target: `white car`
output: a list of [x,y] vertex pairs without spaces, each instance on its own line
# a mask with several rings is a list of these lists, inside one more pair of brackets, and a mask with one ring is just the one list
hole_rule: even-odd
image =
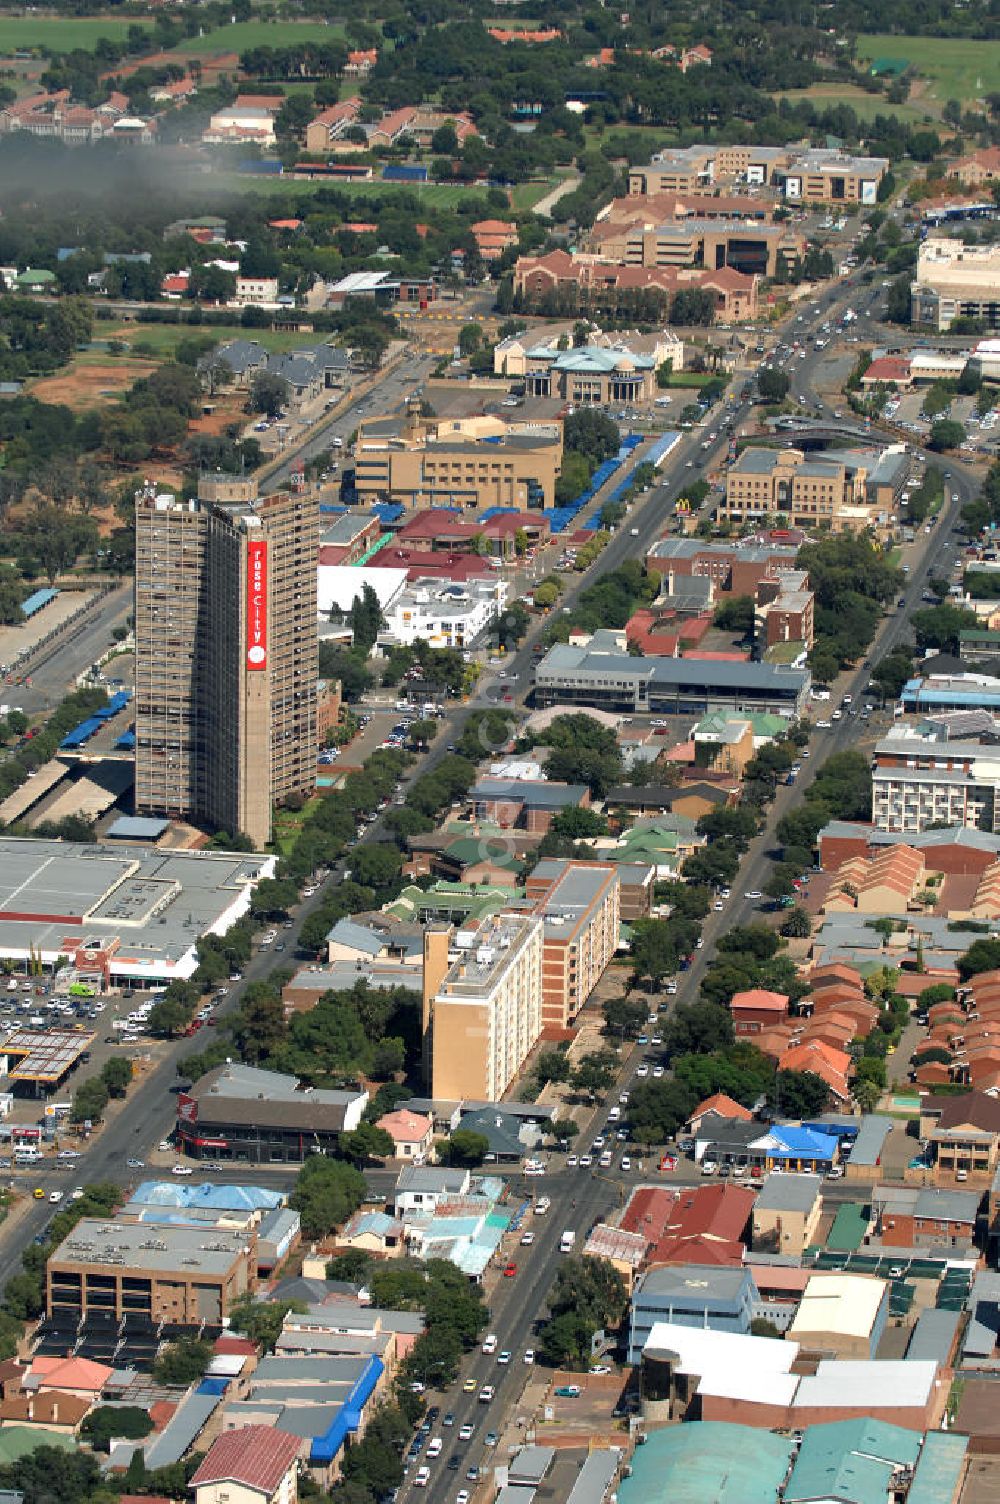
[[701,1171],[702,1177],[707,1177],[716,1174],[718,1167],[717,1163],[712,1160],[705,1160],[702,1165]]
[[649,1075],[649,1066],[644,1063],[637,1066],[636,1073],[637,1078],[644,1079]]
[[529,1230],[522,1234],[520,1241],[521,1246],[531,1246],[534,1241],[535,1233]]
[[474,1431],[474,1426],[467,1422],[461,1426],[459,1433],[460,1440],[467,1441],[472,1438]]
[[188,1177],[193,1175],[193,1169],[189,1166],[177,1162],[172,1168],[172,1175],[182,1177]]
[[511,1352],[508,1350],[502,1350],[497,1356],[497,1365],[506,1366],[510,1363],[511,1357]]
[[62,1201],[64,1193],[58,1190],[53,1190],[49,1195],[48,1199],[51,1204],[56,1204]]
[[422,1465],[418,1470],[414,1478],[413,1487],[426,1488],[430,1479],[430,1470],[426,1465]]
[[523,1363],[528,1366],[533,1366],[535,1359],[535,1353],[534,1349],[530,1348],[525,1350],[523,1357]]
[[754,901],[761,899],[763,893],[759,890],[750,890],[745,892],[745,898],[749,900]]

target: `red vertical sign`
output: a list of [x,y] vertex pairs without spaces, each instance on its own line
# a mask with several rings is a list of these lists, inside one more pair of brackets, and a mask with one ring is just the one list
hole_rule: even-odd
[[264,671],[267,665],[267,542],[260,540],[248,542],[247,581],[247,627],[246,664],[248,671]]

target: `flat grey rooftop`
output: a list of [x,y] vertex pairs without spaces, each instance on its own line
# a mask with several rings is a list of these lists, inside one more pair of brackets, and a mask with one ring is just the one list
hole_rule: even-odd
[[169,851],[140,847],[23,839],[3,834],[0,838],[0,952],[10,955],[27,954],[31,948],[45,955],[65,950],[64,939],[92,939],[100,945],[120,940],[113,970],[158,980],[192,957],[197,940],[232,909],[234,920],[241,913],[249,885],[273,868],[273,857],[204,851]]
[[116,1268],[139,1268],[151,1273],[172,1273],[181,1269],[189,1277],[196,1273],[223,1276],[230,1270],[245,1244],[245,1232],[224,1229],[162,1224],[152,1228],[147,1224],[85,1218],[79,1222],[52,1254],[52,1261],[58,1264],[91,1264],[109,1274]]

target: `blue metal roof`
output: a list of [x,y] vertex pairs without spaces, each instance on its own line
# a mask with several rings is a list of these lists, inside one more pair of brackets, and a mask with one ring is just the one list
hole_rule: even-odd
[[102,719],[94,715],[81,723],[69,733],[59,744],[61,749],[75,749],[85,744],[103,725]]
[[21,603],[21,612],[25,618],[30,618],[45,606],[55,599],[59,593],[55,588],[42,588],[29,595],[26,600]]
[[349,1433],[359,1431],[364,1407],[373,1393],[384,1371],[384,1365],[379,1358],[371,1356],[361,1375],[352,1387],[327,1431],[322,1435],[313,1439],[310,1454],[310,1462],[317,1465],[328,1464],[335,1458]]

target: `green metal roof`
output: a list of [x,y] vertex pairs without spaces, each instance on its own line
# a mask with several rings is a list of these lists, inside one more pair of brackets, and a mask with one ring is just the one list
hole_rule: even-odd
[[752,1427],[719,1422],[694,1422],[652,1432],[644,1445],[636,1448],[631,1460],[632,1474],[618,1485],[619,1504],[774,1504],[791,1456],[792,1440]]
[[43,1446],[56,1448],[66,1451],[77,1451],[77,1444],[73,1437],[37,1425],[27,1426],[13,1425],[0,1428],[0,1465],[12,1464]]
[[955,1497],[957,1487],[963,1468],[969,1438],[954,1432],[929,1431],[926,1436],[914,1477],[907,1498],[907,1504],[937,1504]]
[[855,1203],[844,1203],[838,1210],[826,1242],[827,1249],[832,1252],[853,1252],[860,1247],[868,1228],[869,1219],[866,1215],[863,1207]]
[[513,853],[499,849],[491,849],[488,843],[481,838],[469,836],[460,838],[448,845],[443,853],[451,859],[464,865],[473,865],[479,861],[487,861],[494,866],[514,871],[519,867],[519,860]]
[[836,1499],[839,1504],[885,1504],[893,1466],[913,1466],[920,1451],[920,1434],[903,1428],[863,1417],[834,1422],[815,1424],[807,1427],[784,1497],[787,1504],[820,1499]]

